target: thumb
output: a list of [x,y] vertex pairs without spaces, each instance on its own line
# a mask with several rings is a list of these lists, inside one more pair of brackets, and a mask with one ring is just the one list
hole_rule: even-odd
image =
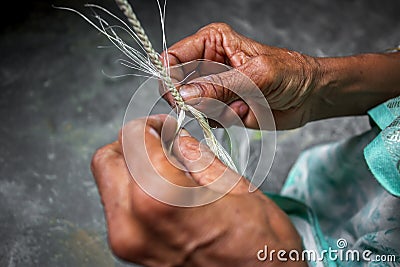
[[185,129],[182,129],[174,143],[173,152],[177,158],[186,168],[196,183],[202,186],[206,186],[212,190],[222,193],[230,191],[232,193],[248,193],[249,184],[248,181],[239,174],[235,172],[223,164],[212,152],[206,145],[201,143],[190,135]]
[[223,102],[228,104],[240,98],[238,95],[247,94],[246,86],[248,82],[245,82],[248,78],[237,70],[236,69],[232,69],[227,71],[216,74],[213,74],[197,78],[190,81],[181,87],[179,91],[185,101],[188,101],[188,104],[198,104],[200,99],[198,98],[209,98],[216,99]]
[[[194,79],[185,84],[180,87],[179,91],[184,101],[188,104],[193,106],[204,113],[209,117],[218,116],[224,111],[224,106],[229,105],[238,100],[242,100],[246,102],[252,99],[264,98],[262,92],[259,88],[263,84],[261,77],[264,75],[259,75],[257,68],[252,60],[241,66],[229,70],[206,76],[202,76]],[[238,112],[239,117],[243,118],[243,116],[247,113],[245,109],[243,112]],[[216,105],[217,102],[215,100],[220,101],[220,104]],[[223,103],[227,105],[222,105]]]

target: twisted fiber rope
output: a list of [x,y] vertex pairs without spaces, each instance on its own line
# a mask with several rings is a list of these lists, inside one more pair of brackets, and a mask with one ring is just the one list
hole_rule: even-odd
[[[162,76],[162,78],[171,94],[174,98],[178,107],[182,110],[190,112],[197,120],[203,131],[207,144],[215,155],[225,164],[233,170],[238,171],[230,156],[219,143],[212,132],[209,124],[204,114],[190,105],[186,105],[179,92],[176,88],[162,63],[147,36],[141,24],[128,1],[126,0],[115,0],[115,1],[128,20],[143,46],[145,51],[153,65],[155,66]],[[182,121],[183,119],[180,114],[178,121]],[[178,125],[179,129],[180,125]]]
[[171,79],[158,56],[158,53],[154,49],[145,32],[131,6],[127,0],[115,0],[115,1],[128,20],[143,46],[150,60],[157,69],[161,74],[162,78],[175,100],[177,105],[183,110],[187,110],[186,104],[184,102],[179,92],[174,85],[171,80]]

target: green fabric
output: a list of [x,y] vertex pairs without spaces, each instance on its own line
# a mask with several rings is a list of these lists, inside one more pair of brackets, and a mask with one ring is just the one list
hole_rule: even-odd
[[[371,120],[375,126],[370,130],[360,135],[338,142],[316,146],[303,152],[291,170],[287,180],[281,191],[281,195],[289,198],[272,198],[288,215],[302,237],[305,249],[317,249],[321,251],[328,247],[335,248],[339,239],[345,239],[348,244],[346,250],[371,251],[373,256],[392,255],[396,257],[394,262],[364,261],[343,262],[339,261],[318,263],[310,262],[310,266],[400,266],[400,177],[399,173],[400,159],[400,96],[372,109],[369,113]],[[304,240],[315,240],[304,244]],[[298,219],[305,220],[306,225]]]
[[400,97],[397,97],[386,102],[369,111],[370,116],[382,131],[364,150],[364,156],[370,170],[381,185],[390,193],[396,196],[400,196]]
[[[306,221],[310,225],[312,233],[312,237],[317,245],[318,251],[328,250],[329,244],[327,243],[318,223],[317,218],[312,210],[307,206],[303,203],[297,200],[292,198],[270,193],[264,192],[265,195],[271,199],[287,214],[291,217],[298,217]],[[323,263],[322,261],[323,266],[331,267],[335,267],[337,266],[336,262],[332,261],[330,262],[328,258],[324,258]]]
[[396,118],[400,116],[400,97],[395,98],[391,99],[390,100],[384,103],[379,105],[372,109],[368,111],[368,114],[372,120],[376,123],[381,130],[382,130],[389,126]]

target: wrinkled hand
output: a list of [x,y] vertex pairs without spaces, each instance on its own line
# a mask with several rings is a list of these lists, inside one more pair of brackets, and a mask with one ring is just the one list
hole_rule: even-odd
[[[312,120],[313,104],[313,96],[320,77],[318,63],[316,59],[296,52],[285,49],[264,45],[238,34],[227,25],[222,23],[214,23],[200,29],[197,33],[182,40],[168,49],[168,54],[162,53],[165,65],[167,57],[171,66],[199,59],[205,59],[227,64],[249,77],[259,88],[271,107],[278,129],[287,129],[299,127]],[[204,79],[194,80],[179,89],[185,101],[200,97],[215,98],[229,105],[242,120],[246,127],[259,128],[253,112],[245,102],[228,88],[233,88],[239,86],[241,81],[234,71],[226,71],[206,78],[224,86],[218,86],[204,82]],[[199,104],[195,107],[204,111],[213,107]],[[247,88],[240,88],[241,94],[246,95],[251,95]],[[221,114],[221,118],[234,120],[232,115]],[[172,97],[167,95],[167,99],[170,104],[174,103]]]
[[[238,266],[264,266],[266,262],[258,262],[256,253],[266,245],[272,249],[301,249],[300,237],[284,212],[273,202],[259,191],[248,193],[248,182],[242,178],[235,188],[224,197],[211,204],[194,208],[183,208],[166,205],[152,198],[143,191],[131,176],[127,168],[122,151],[121,139],[100,149],[94,155],[91,167],[101,196],[107,222],[109,239],[112,250],[120,258],[147,266],[205,266],[209,267]],[[199,161],[208,160],[214,155],[185,131],[177,138],[174,158],[187,169],[187,172],[178,169],[166,157],[161,146],[160,134],[167,115],[156,115],[148,118],[133,121],[127,125],[130,136],[133,140],[144,133],[146,140],[146,146],[149,159],[160,174],[171,182],[184,186],[195,186],[208,184],[223,171],[229,171],[232,176],[238,175],[224,166],[218,159],[214,159],[209,167],[199,172],[193,172]],[[275,262],[267,266],[305,266],[300,262]],[[135,156],[138,158],[147,156],[145,150]]]

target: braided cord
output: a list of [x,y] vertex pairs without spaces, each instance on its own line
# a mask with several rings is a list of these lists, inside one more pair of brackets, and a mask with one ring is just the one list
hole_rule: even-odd
[[158,56],[158,53],[154,49],[146,34],[144,29],[141,24],[128,1],[126,0],[115,0],[115,1],[121,10],[127,18],[133,29],[137,35],[144,48],[144,49],[153,65],[155,66],[162,76],[162,79],[165,83],[168,89],[171,93],[175,100],[177,105],[183,110],[187,110],[186,106],[179,92],[176,88],[162,63]]
[[[127,0],[115,0],[115,1],[128,20],[141,43],[150,60],[162,76],[162,79],[175,100],[177,105],[181,110],[178,120],[182,122],[184,117],[184,111],[188,111],[195,117],[202,129],[207,143],[211,150],[222,162],[233,170],[237,171],[236,167],[231,157],[217,140],[212,132],[211,128],[205,115],[200,111],[189,105],[186,105],[181,95],[172,82],[170,77],[158,56],[158,54],[154,49],[138,19],[131,6]],[[178,131],[181,125],[178,125]]]

